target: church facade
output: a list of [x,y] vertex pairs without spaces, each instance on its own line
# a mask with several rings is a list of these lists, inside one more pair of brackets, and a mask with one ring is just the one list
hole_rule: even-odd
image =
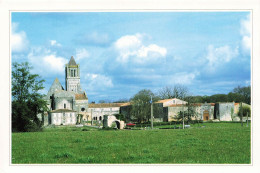
[[48,123],[45,123],[45,125],[75,125],[79,119],[78,115],[86,116],[88,108],[88,98],[86,92],[81,89],[80,80],[80,66],[75,61],[74,57],[72,56],[68,64],[65,65],[65,90],[57,78],[55,79],[46,96],[45,97],[49,110],[48,115],[47,113],[48,118],[46,118]]

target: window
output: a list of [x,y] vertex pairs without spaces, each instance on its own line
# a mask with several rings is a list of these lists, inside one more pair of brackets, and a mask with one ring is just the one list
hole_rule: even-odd
[[76,70],[74,70],[74,77],[76,77]]
[[102,117],[100,115],[99,120],[102,120]]
[[71,77],[73,77],[73,70],[71,70]]
[[64,109],[66,109],[66,104],[64,102]]
[[85,109],[84,107],[82,108],[81,109],[82,112],[86,110]]

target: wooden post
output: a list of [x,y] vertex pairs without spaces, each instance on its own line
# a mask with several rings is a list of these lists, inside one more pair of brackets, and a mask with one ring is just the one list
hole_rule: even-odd
[[182,104],[182,108],[183,112],[182,110],[183,118],[183,130],[184,128],[184,124],[185,126],[184,121],[184,108]]
[[184,112],[182,112],[183,114],[183,130],[184,128]]
[[93,109],[91,109],[91,127],[93,124]]
[[247,128],[248,126],[248,111],[247,113]]
[[151,129],[153,129],[153,108],[152,95],[151,98]]
[[242,128],[243,126],[243,113],[242,102],[240,102],[240,113],[241,123]]

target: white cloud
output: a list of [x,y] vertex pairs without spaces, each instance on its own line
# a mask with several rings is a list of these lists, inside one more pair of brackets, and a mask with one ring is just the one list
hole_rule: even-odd
[[55,40],[50,40],[50,44],[53,46],[56,46],[61,47],[62,45]]
[[91,90],[103,90],[107,88],[110,88],[114,86],[111,78],[107,76],[101,74],[89,73],[85,75],[85,79],[87,82],[87,88]]
[[64,64],[68,63],[67,62],[66,59],[62,57],[58,57],[54,54],[49,55],[45,56],[41,59],[43,59],[43,63],[50,68],[47,68],[53,70],[54,70],[61,73],[64,72]]
[[82,49],[76,49],[76,58],[75,56],[76,60],[85,59],[83,58],[88,58],[89,56],[89,52],[84,48],[80,48]]
[[28,59],[34,68],[33,70],[37,73],[43,76],[51,75],[56,74],[63,74],[64,72],[64,66],[67,62],[68,64],[68,60],[62,57],[56,55],[56,52],[52,52],[51,50],[40,47],[36,47],[35,49],[34,47],[28,55]]
[[138,54],[136,54],[140,57],[147,57],[149,52],[153,53],[157,53],[162,56],[165,56],[167,52],[166,48],[163,48],[158,46],[154,44],[152,44],[148,46],[147,47],[143,46],[138,50]]
[[227,45],[225,46],[215,48],[213,45],[209,45],[207,49],[207,53],[206,58],[208,61],[209,68],[210,70],[214,70],[218,65],[229,62],[238,55],[238,47],[233,50],[228,46]]
[[18,32],[17,29],[18,31],[18,25],[20,24],[16,23],[12,23],[11,38],[11,44],[12,52],[22,52],[28,49],[29,42],[27,38],[26,33],[23,31]]
[[252,41],[251,34],[251,16],[249,15],[245,18],[247,19],[242,19],[240,22],[241,27],[240,29],[240,33],[242,37],[242,39],[241,43],[243,51],[247,52],[247,53],[249,52],[250,53]]
[[170,76],[169,84],[182,84],[186,85],[191,84],[200,73],[196,71],[195,71],[191,73],[183,72],[173,74],[175,75]]
[[143,35],[142,35],[138,33],[134,35],[127,35],[120,38],[114,44],[116,49],[119,53],[119,56],[117,57],[117,61],[124,63],[128,62],[130,57],[133,62],[139,63],[143,63],[149,61],[154,61],[158,59],[163,58],[165,57],[167,53],[167,49],[159,46],[155,44],[151,44],[147,46],[143,44]]
[[127,50],[132,48],[135,49],[141,46],[141,41],[142,37],[141,34],[137,33],[136,35],[127,35],[120,38],[115,42],[115,45],[117,49],[127,49]]

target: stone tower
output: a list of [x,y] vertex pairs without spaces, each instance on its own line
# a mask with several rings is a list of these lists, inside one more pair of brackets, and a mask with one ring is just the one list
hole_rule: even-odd
[[73,56],[71,56],[71,58],[68,64],[66,64],[65,69],[65,73],[66,89],[68,91],[72,91],[76,93],[82,93],[82,91],[80,85],[80,67],[78,63],[77,65]]

